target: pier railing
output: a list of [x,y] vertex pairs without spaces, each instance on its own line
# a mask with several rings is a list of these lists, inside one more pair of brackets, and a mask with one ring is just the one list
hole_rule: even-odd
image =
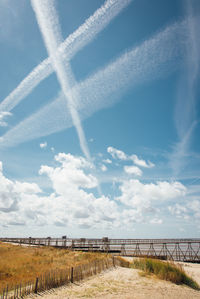
[[22,244],[26,244],[32,246],[51,246],[55,247],[66,248],[70,250],[93,251],[113,253],[111,254],[116,255],[129,256],[142,257],[150,257],[170,260],[179,261],[183,261],[200,262],[200,239],[132,239],[110,239],[106,237],[99,239],[90,239],[82,238],[78,239],[66,238],[67,237],[61,238],[31,238],[0,238],[0,241],[7,242]]

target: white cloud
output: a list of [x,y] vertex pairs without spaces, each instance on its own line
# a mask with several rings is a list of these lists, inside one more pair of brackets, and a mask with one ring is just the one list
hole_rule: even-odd
[[112,161],[109,159],[104,159],[103,162],[107,164],[112,164]]
[[103,172],[107,171],[107,167],[103,164],[102,166],[101,164],[101,169]]
[[200,200],[194,200],[189,203],[187,205],[192,211],[196,212],[200,211]]
[[29,183],[16,181],[12,181],[8,179],[3,175],[3,171],[2,162],[0,162],[0,212],[8,213],[18,211],[19,209],[19,205],[20,201],[24,198],[28,198],[30,195],[34,195],[39,193],[42,192],[38,185],[34,183]]
[[188,220],[192,220],[198,224],[200,223],[200,202],[199,193],[198,191],[200,186],[198,185],[194,186],[189,186],[187,190],[186,196],[183,198],[181,203],[175,203],[172,205],[168,206],[168,209],[170,213],[180,219]]
[[155,166],[151,161],[146,162],[145,160],[139,159],[137,155],[130,155],[130,156],[126,154],[122,151],[110,146],[110,147],[107,148],[107,152],[111,155],[113,159],[117,159],[125,161],[132,161],[135,165],[146,168],[151,168]]
[[141,176],[142,174],[142,173],[141,169],[136,166],[124,166],[124,170],[127,174],[131,174],[137,176]]
[[179,218],[185,217],[188,212],[188,209],[184,206],[181,204],[177,203],[173,206],[169,206],[168,208],[170,212],[174,215],[175,215]]
[[150,168],[154,167],[155,165],[151,162],[150,161],[146,162],[147,161],[138,158],[137,155],[133,155],[128,158],[130,159],[134,162],[133,163],[141,167]]
[[107,148],[107,152],[111,155],[113,159],[118,159],[122,161],[132,161],[133,163],[133,164],[137,165],[137,166],[131,165],[127,166],[129,165],[124,166],[124,171],[128,174],[137,175],[135,176],[140,176],[144,173],[142,171],[138,166],[139,166],[145,168],[151,168],[155,166],[151,161],[146,162],[145,160],[141,159],[139,159],[137,155],[133,154],[134,155],[128,155],[121,150],[115,148],[110,146],[110,147]]
[[40,148],[42,148],[42,149],[47,147],[47,142],[43,142],[45,143],[40,143]]
[[20,193],[20,194],[24,193],[22,194],[37,194],[42,192],[38,185],[34,183],[20,182],[16,181],[15,184],[15,188],[16,192]]
[[54,190],[60,195],[67,194],[67,196],[70,190],[70,193],[72,189],[76,190],[83,188],[95,188],[97,185],[97,179],[90,174],[86,174],[82,169],[91,169],[92,165],[82,157],[76,157],[70,154],[60,153],[55,156],[55,160],[61,164],[61,166],[55,168],[47,166],[41,166],[39,173],[41,174],[45,174],[49,177],[52,182]]
[[[182,202],[179,200],[185,198],[187,190],[181,183],[177,182],[170,183],[166,182],[160,182],[148,184],[144,184],[138,180],[130,179],[116,183],[116,190],[121,192],[120,196],[113,198],[104,195],[96,196],[93,188],[97,187],[97,179],[94,175],[94,166],[83,157],[63,153],[59,153],[55,158],[54,166],[42,165],[39,171],[40,175],[46,175],[49,179],[53,190],[48,194],[43,192],[37,184],[10,180],[3,175],[3,170],[2,163],[0,163],[0,225],[15,226],[33,226],[37,226],[51,225],[59,227],[69,227],[99,229],[115,228],[125,226],[133,229],[136,223],[155,223],[160,224],[162,220],[160,216],[158,207],[161,201],[177,200],[181,206]],[[194,200],[190,202],[190,210],[197,219],[200,205],[198,200]],[[187,217],[188,206],[178,214],[184,213],[184,219],[188,218]],[[176,210],[180,207],[176,205],[176,209],[171,207],[171,212],[178,213]],[[191,195],[191,189],[189,194]]]
[[121,196],[115,198],[122,203],[128,206],[135,207],[149,207],[155,201],[161,202],[162,201],[172,199],[177,199],[186,194],[186,190],[185,186],[178,182],[169,183],[165,181],[159,182],[155,184],[151,183],[152,184],[144,184],[138,180],[132,179],[123,181],[119,188],[121,192]]
[[127,160],[127,155],[122,151],[114,148],[110,146],[110,147],[107,148],[107,151],[110,155],[111,153],[112,158],[114,159]]

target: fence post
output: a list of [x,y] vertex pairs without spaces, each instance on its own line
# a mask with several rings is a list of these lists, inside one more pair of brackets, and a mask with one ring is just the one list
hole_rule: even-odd
[[95,261],[95,276],[97,273],[96,260]]
[[8,293],[8,286],[7,284],[6,293],[6,297],[5,298],[7,299]]
[[38,286],[38,278],[37,276],[35,284],[35,288],[34,293],[37,294]]
[[113,265],[115,268],[115,259],[113,255]]
[[71,271],[71,283],[73,283],[73,271],[74,273],[73,269],[74,270],[72,266]]

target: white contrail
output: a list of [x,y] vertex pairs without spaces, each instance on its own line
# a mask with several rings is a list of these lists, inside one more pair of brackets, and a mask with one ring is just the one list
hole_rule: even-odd
[[83,129],[82,128],[79,116],[75,106],[75,100],[74,93],[72,94],[71,90],[75,84],[71,67],[69,63],[64,63],[63,59],[61,55],[57,50],[62,41],[61,33],[58,18],[54,4],[54,0],[43,0],[42,2],[39,0],[32,0],[31,2],[45,43],[48,53],[50,57],[59,82],[61,86],[62,91],[66,99],[67,105],[69,110],[71,114],[73,123],[77,131],[80,143],[80,146],[83,152],[87,159],[91,160],[89,151]]
[[66,108],[66,101],[64,95],[59,95],[57,99],[40,109],[40,110],[24,120],[11,129],[2,137],[0,137],[0,143],[4,147],[11,147],[27,140],[31,140],[57,132],[65,129],[73,125],[71,117],[69,112]]
[[[129,5],[132,0],[108,0],[76,30],[71,34],[66,39],[59,47],[57,50],[62,56],[68,60],[73,58],[72,57],[79,51],[96,37],[98,33],[102,31],[127,5]],[[31,71],[27,77],[21,81],[21,82],[0,104],[0,111],[10,111],[24,99],[39,83],[50,75],[54,70],[52,66],[50,58],[47,58]]]
[[188,153],[191,137],[195,128],[198,122],[194,121],[193,122],[189,128],[187,130],[184,135],[180,140],[175,146],[173,151],[170,155],[170,165],[173,171],[174,178],[175,176],[176,178],[179,174],[181,169],[182,171],[185,166],[186,166],[186,160],[188,157]]
[[[128,89],[133,88],[138,85],[167,75],[173,71],[181,67],[184,60],[186,43],[186,32],[187,20],[177,23],[168,27],[140,45],[127,51],[114,61],[74,87],[71,92],[81,94],[81,99],[76,97],[76,106],[82,120],[87,118],[97,111],[115,104]],[[51,134],[72,126],[72,121],[70,115],[65,106],[64,96],[61,94],[51,103],[50,103],[28,118],[24,120],[5,134],[1,140],[0,146],[13,146],[22,142]]]
[[4,127],[8,126],[8,124],[5,120],[6,117],[7,119],[7,117],[12,115],[12,113],[8,112],[0,112],[0,127]]
[[187,27],[186,29],[188,33],[186,37],[187,45],[186,51],[185,62],[185,68],[180,80],[178,88],[177,102],[176,102],[174,118],[175,118],[175,123],[178,139],[178,143],[175,145],[174,150],[170,157],[170,164],[173,170],[173,173],[175,176],[179,174],[181,170],[185,167],[192,136],[197,123],[196,118],[196,89],[197,81],[199,73],[200,61],[200,37],[199,33],[200,23],[200,17],[193,17],[194,13],[195,14],[192,1],[187,1],[187,8],[186,6],[188,16]]

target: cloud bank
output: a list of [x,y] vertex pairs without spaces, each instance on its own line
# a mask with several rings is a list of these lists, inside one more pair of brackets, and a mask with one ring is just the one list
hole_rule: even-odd
[[[1,162],[0,167],[0,226],[12,227],[13,225],[24,226],[29,230],[29,227],[51,226],[56,227],[73,227],[85,229],[112,229],[126,226],[127,229],[133,229],[136,223],[155,223],[160,224],[162,223],[160,202],[164,202],[169,205],[171,199],[178,204],[182,202],[188,192],[185,186],[178,182],[171,182],[161,181],[147,184],[137,179],[130,178],[127,174],[127,178],[119,179],[116,188],[120,195],[112,197],[106,195],[96,196],[94,190],[97,185],[98,179],[92,172],[93,165],[81,156],[75,156],[69,153],[59,153],[54,157],[55,161],[54,166],[41,165],[39,172],[40,175],[45,176],[50,180],[52,190],[47,193],[42,190],[37,184],[10,180],[4,176]],[[194,207],[199,204],[194,200],[193,205]],[[174,213],[176,207],[169,212]]]

